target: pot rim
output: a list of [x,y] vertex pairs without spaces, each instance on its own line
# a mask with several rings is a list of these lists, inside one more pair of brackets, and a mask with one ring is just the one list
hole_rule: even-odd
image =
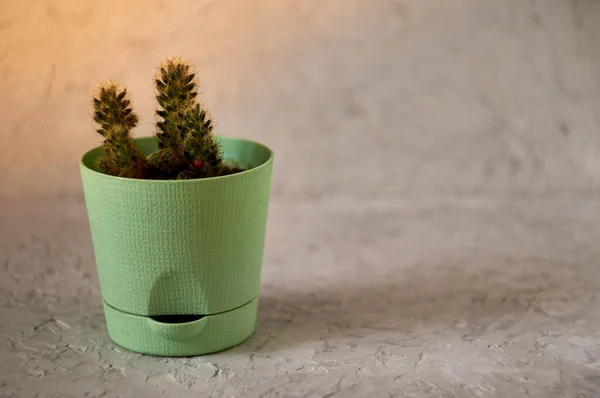
[[[100,149],[101,145],[92,148],[83,153],[79,159],[80,168],[86,172],[95,175],[99,177],[117,181],[129,181],[138,183],[153,184],[184,184],[197,183],[208,180],[213,181],[230,178],[239,178],[239,176],[258,171],[273,162],[274,156],[273,150],[267,146],[257,141],[239,137],[232,136],[214,135],[218,140],[235,141],[240,141],[253,144],[263,148],[268,154],[268,158],[259,165],[247,170],[232,174],[221,176],[209,177],[192,179],[178,180],[156,180],[135,178],[114,176],[100,172],[89,167],[85,163],[84,159],[93,152]],[[155,140],[155,136],[134,137],[135,142]]]

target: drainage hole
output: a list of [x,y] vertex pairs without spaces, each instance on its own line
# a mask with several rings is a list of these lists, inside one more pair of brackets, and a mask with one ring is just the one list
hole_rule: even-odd
[[184,314],[180,315],[163,315],[151,316],[150,318],[158,322],[165,323],[169,323],[173,324],[182,323],[192,322],[200,319],[204,317],[204,315],[193,315]]

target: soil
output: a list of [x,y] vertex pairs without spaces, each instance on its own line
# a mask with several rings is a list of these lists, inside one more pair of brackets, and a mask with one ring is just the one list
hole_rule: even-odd
[[[154,169],[150,169],[142,179],[155,180],[186,180],[206,178],[210,178],[212,177],[197,176],[193,170],[188,170],[190,171],[180,173],[179,175],[175,174],[171,174],[171,176],[164,175],[161,170]],[[235,174],[246,170],[241,168],[236,165],[223,165],[220,172],[215,177],[230,175]]]
[[218,175],[221,176],[235,174],[240,172],[244,171],[244,170],[236,166],[232,167],[229,167],[227,166],[223,168],[221,173]]

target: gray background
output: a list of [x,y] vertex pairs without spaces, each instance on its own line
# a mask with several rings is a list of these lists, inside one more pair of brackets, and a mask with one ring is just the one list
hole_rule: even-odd
[[[596,0],[447,0],[343,0],[98,1],[6,1],[0,7],[0,396],[197,396],[203,392],[215,396],[514,396],[567,397],[600,395],[600,347],[598,301],[598,262],[600,157],[600,2]],[[106,335],[77,164],[81,153],[100,142],[91,119],[90,96],[96,84],[110,78],[128,86],[141,119],[136,135],[152,135],[152,75],[164,57],[182,55],[197,64],[204,100],[216,121],[218,134],[241,136],[263,142],[275,149],[276,159],[257,333],[243,345],[225,353],[194,359],[153,359],[115,348]]]

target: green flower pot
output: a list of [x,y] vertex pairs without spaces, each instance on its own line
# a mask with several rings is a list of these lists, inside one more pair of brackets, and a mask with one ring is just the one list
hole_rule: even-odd
[[[242,342],[254,332],[260,284],[273,161],[273,151],[259,143],[237,138],[217,137],[221,144],[225,158],[234,160],[247,170],[236,174],[202,179],[160,181],[114,177],[95,171],[95,160],[100,154],[100,146],[83,155],[80,165],[85,200],[108,330],[111,340],[129,350],[152,355],[179,356],[199,355],[224,350]],[[158,148],[154,136],[135,139],[142,152],[147,155]]]

